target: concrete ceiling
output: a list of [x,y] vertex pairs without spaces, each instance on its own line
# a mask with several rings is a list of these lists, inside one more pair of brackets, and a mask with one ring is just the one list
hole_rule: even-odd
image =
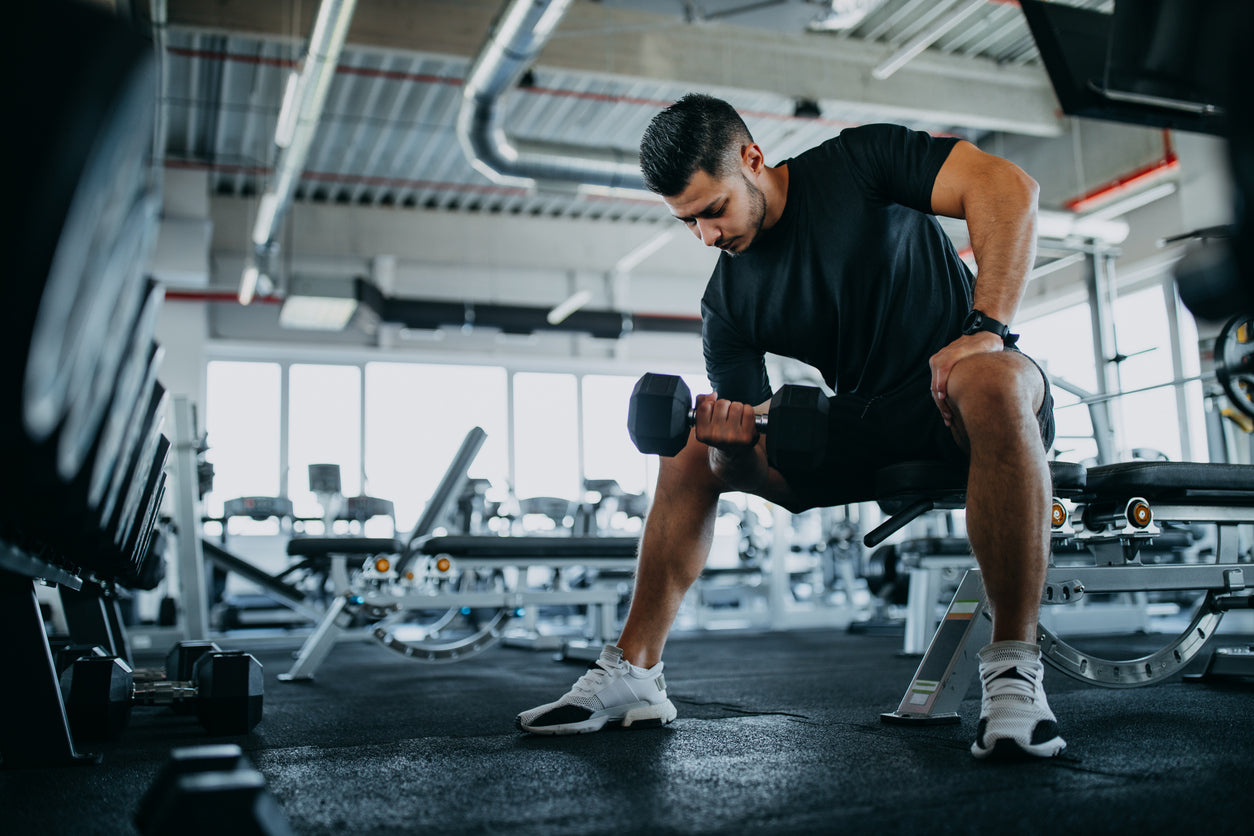
[[[1121,127],[1083,149],[1073,121],[1062,116],[1017,3],[999,0],[691,1],[575,0],[537,60],[524,86],[506,95],[502,109],[509,132],[521,139],[634,153],[644,127],[655,112],[692,89],[724,96],[740,110],[771,161],[782,160],[852,125],[887,120],[969,139],[1013,158],[1043,181],[1042,204],[1049,207],[1161,155],[1159,132]],[[556,303],[580,285],[596,285],[595,306],[671,310],[670,295],[694,305],[714,255],[687,240],[658,199],[637,194],[608,196],[550,183],[530,188],[494,182],[471,166],[454,133],[463,80],[503,5],[502,0],[359,0],[295,197],[282,245],[285,270],[361,274],[380,256],[388,260],[396,294]],[[212,200],[167,199],[167,221],[209,225],[212,285],[232,286],[249,247],[248,226],[279,155],[273,137],[286,81],[304,52],[318,4],[309,0],[168,0],[162,105],[167,127],[163,163],[171,189],[206,192]],[[859,5],[869,10],[857,25],[840,31],[815,31],[814,22]],[[1108,10],[1110,0],[1071,0],[1068,4]],[[798,115],[798,102],[815,103],[819,115]],[[180,220],[178,205],[199,205]],[[1048,179],[1030,164],[1049,165]]]

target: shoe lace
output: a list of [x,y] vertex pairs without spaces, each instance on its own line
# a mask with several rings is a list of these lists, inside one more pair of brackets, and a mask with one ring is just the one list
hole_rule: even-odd
[[602,666],[599,660],[595,666],[591,668],[577,680],[574,686],[574,690],[587,692],[591,692],[599,689],[610,675],[610,671]]
[[1035,700],[1040,671],[1013,665],[987,670],[983,675],[984,693],[986,698],[1003,697],[1019,698],[1030,702]]

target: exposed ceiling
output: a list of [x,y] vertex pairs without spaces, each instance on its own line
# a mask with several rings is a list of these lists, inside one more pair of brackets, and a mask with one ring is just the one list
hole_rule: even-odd
[[[1060,132],[1055,103],[1018,5],[1000,0],[780,0],[776,1],[576,0],[522,88],[505,97],[503,120],[520,139],[633,151],[651,115],[693,88],[723,94],[744,113],[756,138],[774,160],[784,159],[850,125],[885,119],[974,139],[995,130],[1043,137]],[[656,199],[579,193],[570,187],[529,189],[494,182],[470,165],[454,132],[463,79],[502,4],[494,0],[360,0],[295,197],[297,201],[411,207],[448,211],[655,222],[668,216]],[[248,197],[261,193],[276,161],[274,131],[287,78],[301,57],[317,4],[311,0],[169,0],[165,55],[166,168],[208,171],[214,193]],[[815,21],[869,8],[861,22],[846,30],[811,31]],[[796,116],[799,101],[816,103],[819,115]],[[1110,1],[1082,0],[1072,5],[1103,8]]]

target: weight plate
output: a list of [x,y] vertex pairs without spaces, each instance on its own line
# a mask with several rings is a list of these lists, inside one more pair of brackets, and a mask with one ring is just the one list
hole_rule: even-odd
[[129,479],[119,511],[118,524],[114,530],[114,540],[120,546],[125,544],[135,523],[140,510],[139,503],[147,486],[150,473],[155,464],[159,449],[165,438],[160,432],[166,398],[164,390],[162,390],[155,412],[149,417],[148,424],[142,447],[138,452],[135,468]]
[[1217,378],[1234,407],[1249,416],[1254,417],[1254,315],[1243,314],[1234,317],[1225,324],[1216,341],[1214,351]]
[[46,89],[58,89],[56,97],[41,93],[43,112],[28,112],[30,124],[47,127],[48,133],[32,146],[30,213],[17,239],[24,248],[17,259],[22,279],[42,286],[25,356],[21,414],[27,435],[38,443],[48,438],[63,418],[72,392],[72,377],[88,381],[99,347],[89,341],[100,334],[112,309],[101,301],[115,298],[119,288],[107,288],[105,265],[136,194],[145,184],[155,108],[155,61],[145,41],[107,14],[74,12],[67,8],[54,55],[77,56],[71,61],[44,57],[39,72],[49,71]]
[[88,493],[89,508],[98,508],[103,500],[116,464],[122,452],[128,422],[136,410],[146,375],[152,365],[152,336],[165,292],[154,282],[148,281],[142,307],[131,332],[131,345],[118,376],[112,405],[106,417],[100,449],[94,463]]
[[153,343],[149,350],[146,373],[140,388],[140,396],[126,422],[125,432],[101,507],[100,514],[101,526],[106,529],[110,526],[129,474],[134,468],[136,448],[140,446],[142,437],[160,391],[164,391],[157,379],[157,373],[163,354],[163,348]]
[[99,332],[84,336],[84,343],[96,348],[80,356],[81,366],[72,376],[70,386],[71,397],[64,424],[58,437],[57,470],[62,479],[70,481],[82,467],[118,380],[118,369],[130,341],[128,337],[139,311],[144,287],[142,268],[147,259],[156,225],[158,202],[146,196],[134,205],[108,257],[101,282],[111,295],[103,295],[100,301],[107,310],[109,299],[115,300],[107,317],[95,317],[95,326]]

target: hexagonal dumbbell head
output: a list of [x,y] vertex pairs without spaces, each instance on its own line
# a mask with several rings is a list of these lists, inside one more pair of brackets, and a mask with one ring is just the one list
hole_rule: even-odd
[[86,655],[77,659],[61,675],[61,687],[68,722],[75,737],[95,740],[116,738],[129,722],[132,708],[133,681],[131,668],[119,657]]
[[692,398],[689,388],[679,376],[648,373],[641,377],[634,388],[629,403],[627,427],[630,437],[637,448],[643,453],[674,456],[686,445],[691,424]]
[[823,459],[828,435],[829,401],[821,390],[815,387],[792,385],[781,386],[772,398],[769,415],[769,430],[766,436],[766,447],[768,459],[772,466],[784,473],[815,469]]
[[191,640],[178,642],[168,653],[166,659],[167,680],[192,681],[196,662],[204,655],[213,652],[221,652],[221,648],[216,642],[207,640]]
[[[195,682],[195,666],[201,657],[211,653],[221,652],[221,648],[216,642],[208,640],[188,640],[177,643],[168,653],[166,659],[166,680]],[[177,714],[188,715],[195,713],[196,708],[192,701],[179,700],[171,704],[170,709]]]
[[261,721],[264,685],[261,664],[251,654],[241,651],[207,653],[197,661],[193,672],[198,688],[196,707],[198,719],[207,731],[215,735],[229,735],[246,734]]

